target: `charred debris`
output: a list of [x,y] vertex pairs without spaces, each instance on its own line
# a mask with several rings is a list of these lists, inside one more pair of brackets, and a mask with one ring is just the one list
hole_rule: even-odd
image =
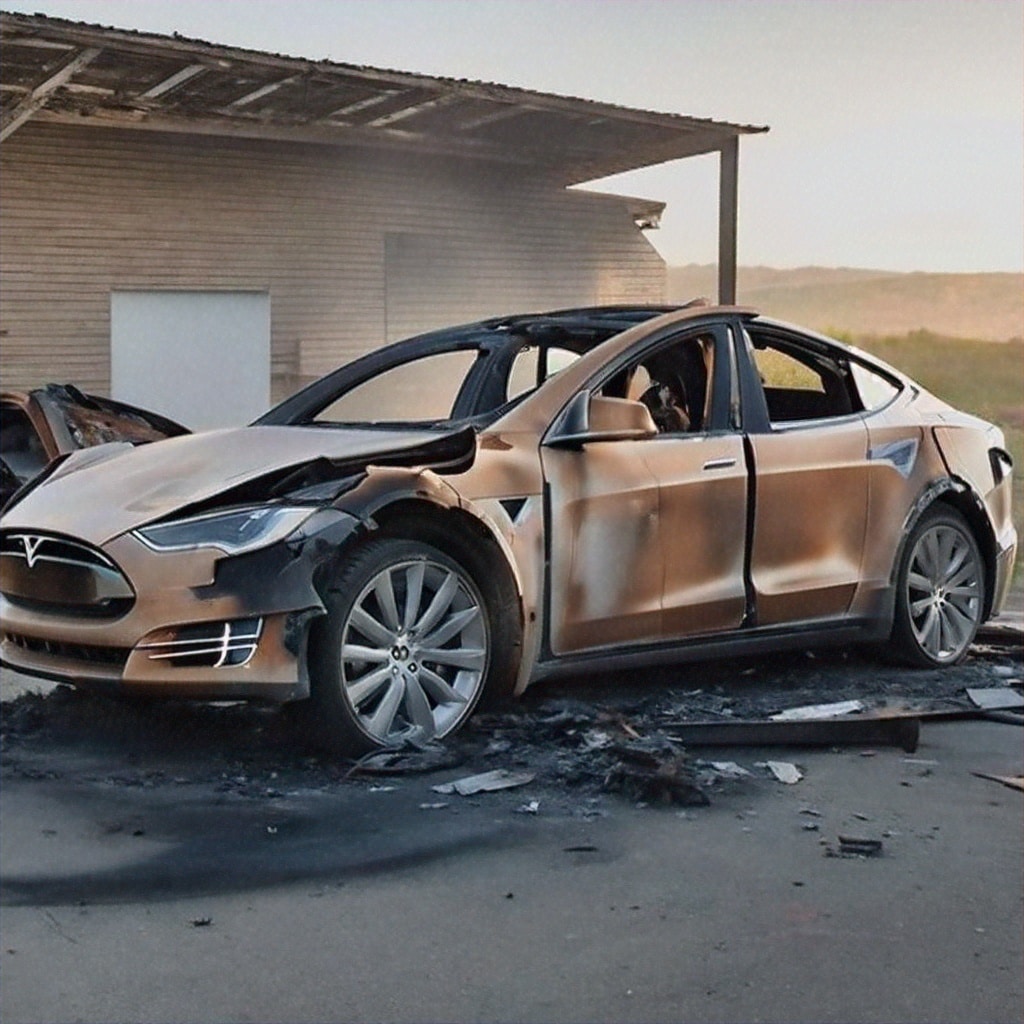
[[51,764],[46,751],[87,745],[117,752],[120,767],[110,778],[117,785],[205,784],[243,797],[272,799],[294,789],[326,789],[339,785],[381,786],[397,782],[397,777],[446,773],[434,789],[451,799],[515,788],[528,795],[520,811],[537,814],[537,795],[586,810],[608,792],[641,806],[707,806],[717,793],[749,787],[756,779],[792,786],[802,777],[786,748],[898,748],[913,754],[923,724],[933,720],[988,717],[1022,724],[1020,632],[986,632],[967,662],[953,673],[886,671],[852,650],[778,656],[767,669],[741,661],[702,666],[683,677],[703,686],[680,688],[678,672],[624,685],[620,677],[539,687],[501,712],[478,713],[463,730],[442,744],[380,751],[353,763],[325,757],[308,747],[288,712],[240,704],[215,706],[182,702],[134,704],[60,687],[47,695],[27,694],[2,704],[0,760],[5,774],[54,777],[60,761]]

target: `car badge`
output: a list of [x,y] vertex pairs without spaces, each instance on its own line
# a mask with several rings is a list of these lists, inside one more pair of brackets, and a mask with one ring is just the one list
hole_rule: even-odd
[[33,568],[38,556],[38,551],[40,547],[44,542],[46,538],[39,536],[22,535],[22,539],[25,551],[26,562],[29,568]]

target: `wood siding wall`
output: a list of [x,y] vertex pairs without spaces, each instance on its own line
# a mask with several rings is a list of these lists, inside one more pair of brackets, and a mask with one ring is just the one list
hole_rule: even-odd
[[[121,289],[261,289],[270,290],[275,397],[384,341],[446,323],[506,312],[605,302],[662,302],[665,279],[664,263],[631,221],[625,202],[534,182],[520,170],[430,158],[398,158],[365,150],[50,125],[27,125],[5,142],[0,153],[0,364],[4,388],[25,388],[56,379],[108,394],[110,381],[110,292]],[[416,287],[416,259],[429,266],[434,239],[441,264],[424,275],[432,287]]]

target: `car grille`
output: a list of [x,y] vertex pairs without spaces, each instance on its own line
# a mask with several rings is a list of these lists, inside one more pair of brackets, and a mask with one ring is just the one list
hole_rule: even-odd
[[0,535],[0,591],[11,602],[42,612],[99,617],[115,617],[125,614],[134,602],[134,593],[125,575],[108,556],[96,548],[55,535],[10,531]]
[[130,652],[128,648],[108,647],[57,642],[5,631],[2,635],[4,642],[27,652],[35,654],[42,654],[78,662],[123,668]]

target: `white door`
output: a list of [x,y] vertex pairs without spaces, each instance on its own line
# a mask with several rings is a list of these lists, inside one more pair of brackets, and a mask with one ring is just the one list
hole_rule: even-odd
[[159,413],[195,430],[241,425],[252,421],[270,406],[270,296],[265,292],[243,291],[116,291],[111,293],[111,397]]

